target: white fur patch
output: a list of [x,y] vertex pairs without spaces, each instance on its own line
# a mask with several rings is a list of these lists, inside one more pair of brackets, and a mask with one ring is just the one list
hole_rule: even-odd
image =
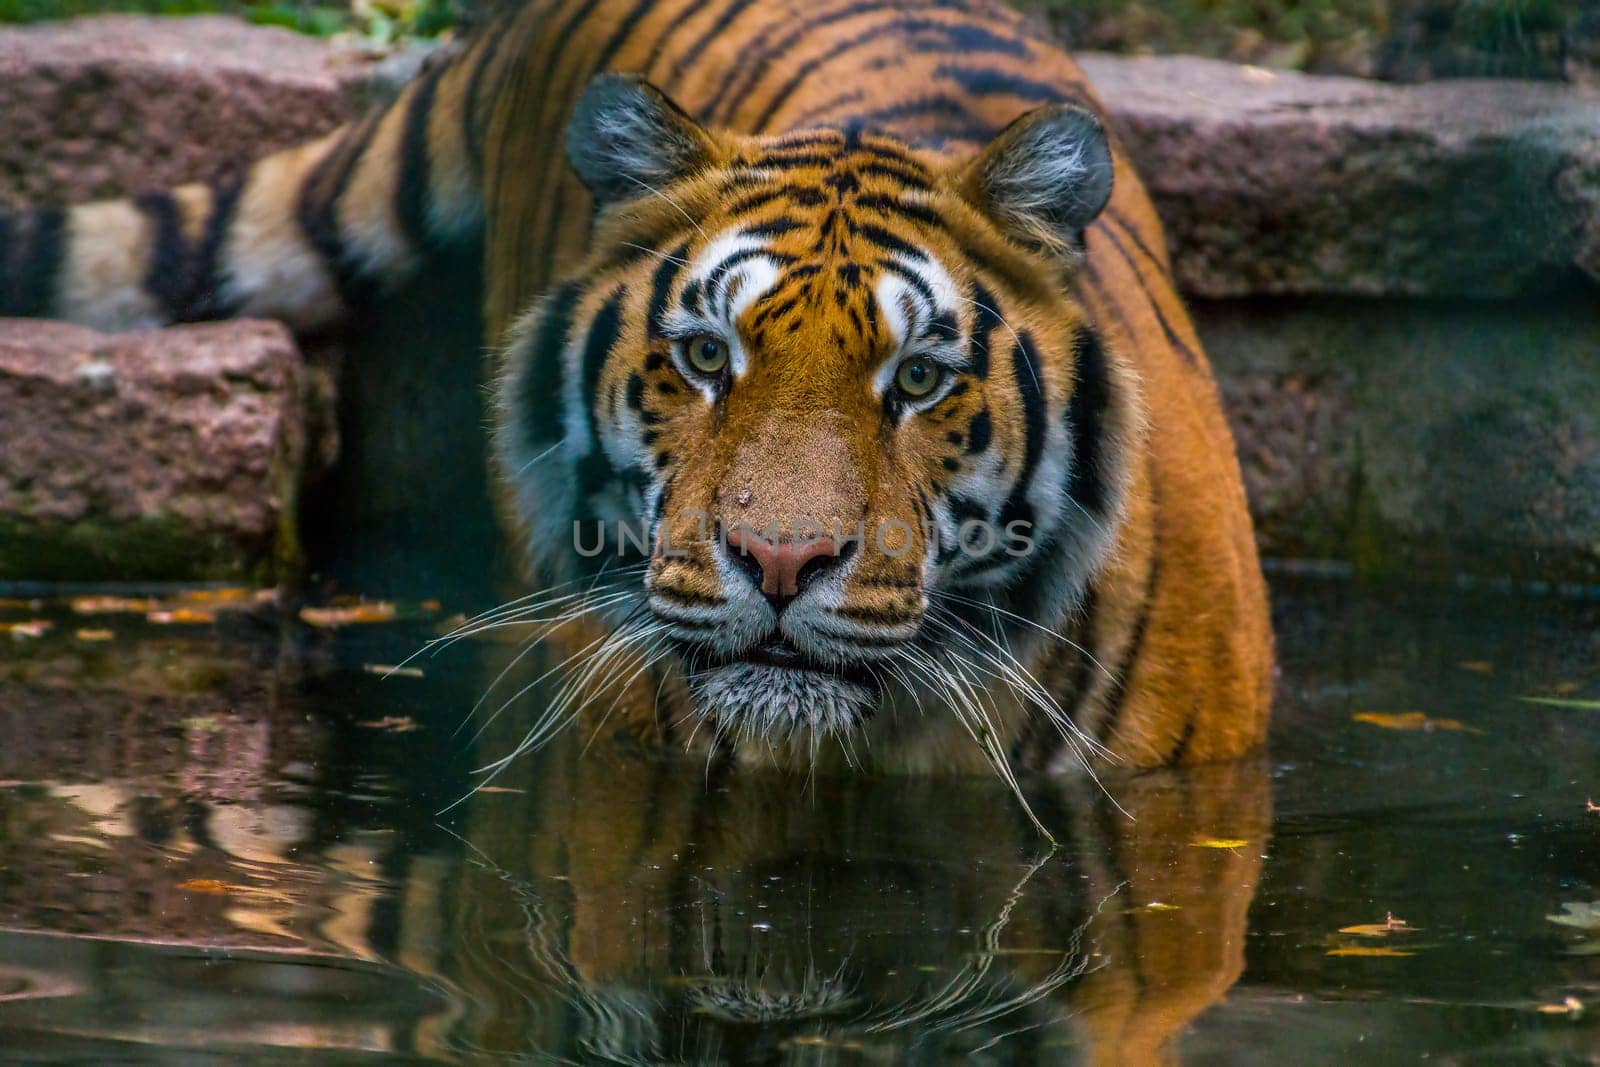
[[106,331],[150,329],[164,324],[166,312],[144,286],[149,254],[130,254],[134,249],[145,253],[150,248],[149,219],[129,201],[121,200],[82,205],[70,211],[66,254],[59,281],[56,314],[70,321]]

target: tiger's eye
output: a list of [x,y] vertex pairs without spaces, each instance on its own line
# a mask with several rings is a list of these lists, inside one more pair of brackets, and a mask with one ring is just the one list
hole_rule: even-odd
[[903,394],[909,397],[918,398],[926,396],[933,392],[940,382],[942,375],[942,369],[928,360],[918,357],[913,357],[902,362],[897,369],[896,378],[896,385]]
[[719,338],[710,335],[702,334],[691,337],[686,344],[685,355],[690,366],[700,373],[710,375],[720,374],[727,366],[729,359],[729,351],[726,342]]

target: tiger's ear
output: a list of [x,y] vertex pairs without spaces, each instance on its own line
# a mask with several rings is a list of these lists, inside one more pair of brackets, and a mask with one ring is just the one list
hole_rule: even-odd
[[1012,238],[1060,253],[1072,253],[1081,248],[1081,234],[1108,203],[1113,185],[1113,163],[1107,136],[1099,118],[1081,107],[1054,103],[1034,110],[1013,121],[964,167],[957,180],[964,197],[999,223]]
[[714,144],[709,134],[663,93],[638,76],[609,73],[593,78],[577,102],[566,129],[566,151],[575,171],[601,206],[638,197],[706,166],[714,155]]

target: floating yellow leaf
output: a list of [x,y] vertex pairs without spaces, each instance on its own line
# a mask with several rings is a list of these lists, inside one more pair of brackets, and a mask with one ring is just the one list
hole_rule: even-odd
[[104,629],[79,628],[75,632],[75,639],[86,642],[100,642],[112,640],[115,635],[112,630]]
[[1457,664],[1460,669],[1475,673],[1487,675],[1493,673],[1494,668],[1492,663],[1488,661],[1464,661]]
[[1579,1015],[1584,1011],[1584,1004],[1576,997],[1568,995],[1562,1002],[1539,1005],[1536,1010],[1541,1013],[1548,1014],[1564,1014]]
[[192,879],[179,884],[177,888],[184,891],[212,895],[228,895],[233,891],[233,887],[226,883],[213,879]]
[[1190,842],[1191,847],[1196,847],[1216,849],[1236,849],[1247,845],[1251,843],[1246,839],[1218,838],[1198,838]]
[[228,587],[224,588],[207,588],[183,590],[177,594],[178,599],[187,603],[220,605],[233,605],[253,602],[259,599],[259,592],[249,588]]
[[1326,955],[1332,957],[1357,957],[1398,958],[1415,956],[1414,952],[1376,946],[1349,946],[1327,950]]
[[310,625],[325,628],[356,624],[380,623],[391,621],[397,616],[394,603],[378,601],[323,608],[301,608],[300,618]]
[[1358,712],[1352,716],[1353,721],[1393,730],[1412,731],[1462,731],[1474,733],[1483,733],[1479,729],[1468,726],[1458,720],[1446,718],[1432,718],[1419,710],[1399,713]]
[[442,608],[441,602],[436,599],[428,599],[421,602],[420,606],[423,611],[434,613],[439,612]]
[[405,733],[414,731],[422,728],[409,717],[399,717],[387,716],[379,720],[362,721],[356,724],[365,728],[378,729],[396,733]]
[[1141,910],[1155,912],[1161,912],[1181,910],[1180,906],[1159,901],[1153,901],[1140,906],[1137,910]]
[[193,608],[177,607],[170,610],[157,610],[149,612],[146,616],[147,621],[160,625],[185,625],[214,623],[216,618],[212,612]]
[[415,667],[380,664],[363,664],[363,670],[367,673],[387,677],[392,675],[410,678],[421,678],[425,676],[423,670]]
[[1396,933],[1404,933],[1413,932],[1419,928],[1413,927],[1404,920],[1396,918],[1390,912],[1382,923],[1360,924],[1340,928],[1339,933],[1370,937],[1383,937]]
[[35,619],[15,622],[0,622],[0,633],[8,633],[17,638],[39,638],[53,628],[53,624],[47,620]]
[[79,614],[145,614],[160,609],[160,602],[154,599],[142,598],[128,598],[109,596],[88,596],[73,599],[70,603],[71,610]]

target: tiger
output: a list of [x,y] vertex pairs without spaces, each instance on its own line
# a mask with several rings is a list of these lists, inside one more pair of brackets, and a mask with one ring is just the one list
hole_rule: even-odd
[[386,107],[223,178],[136,197],[0,216],[0,314],[61,317],[102,329],[136,329],[229,316],[273,317],[304,333],[348,321],[403,279],[423,279],[439,250],[482,243],[491,455],[497,508],[531,594],[477,620],[479,628],[539,622],[586,683],[620,693],[609,702],[571,693],[528,731],[528,745],[547,735],[558,709],[594,729],[630,731],[655,743],[704,747],[740,763],[831,773],[1058,775],[1233,759],[1263,744],[1275,670],[1268,601],[1233,443],[1204,351],[1176,290],[1162,227],[1095,94],[1064,48],[1027,17],[985,0],[533,0],[428,68]]

